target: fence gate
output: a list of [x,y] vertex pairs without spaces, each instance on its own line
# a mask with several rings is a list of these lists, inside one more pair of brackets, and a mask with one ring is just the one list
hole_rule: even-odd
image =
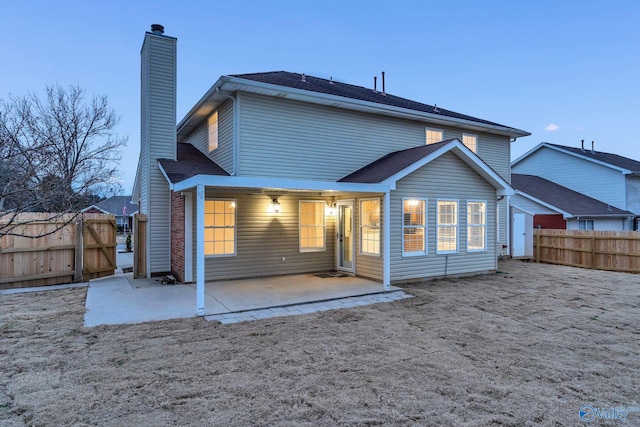
[[134,262],[133,278],[144,278],[147,274],[146,268],[147,264],[146,259],[146,235],[147,231],[146,227],[147,223],[147,217],[143,214],[134,214],[134,224],[133,228],[134,232],[134,257],[133,264]]
[[112,215],[110,219],[83,219],[83,280],[86,281],[100,277],[113,275],[116,268],[116,233],[117,229],[115,220]]

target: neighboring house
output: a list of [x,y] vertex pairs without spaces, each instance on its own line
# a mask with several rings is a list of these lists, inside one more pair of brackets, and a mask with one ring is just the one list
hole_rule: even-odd
[[138,212],[138,205],[131,202],[132,198],[131,196],[113,196],[84,209],[80,212],[87,213],[100,213],[111,214],[115,216],[116,224],[119,231],[131,231],[133,226],[133,215]]
[[538,176],[597,200],[618,210],[627,211],[633,213],[625,219],[622,230],[637,230],[640,213],[640,161],[613,154],[601,152],[581,147],[570,147],[548,143],[542,143],[512,163],[512,173],[532,175]]
[[152,26],[152,32],[146,33],[142,49],[141,152],[132,199],[140,201],[140,212],[147,215],[147,271],[150,276],[171,272],[184,282],[196,281],[198,313],[204,314],[204,281],[337,270],[380,281],[386,290],[391,283],[452,275],[465,275],[496,271],[498,255],[508,253],[507,198],[513,194],[510,184],[510,143],[528,132],[365,88],[290,72],[277,72],[222,76],[175,128],[176,38],[164,36],[162,26]]
[[625,223],[635,216],[632,212],[620,209],[540,177],[512,173],[511,184],[515,191],[515,195],[511,199],[511,204],[514,209],[533,215],[533,228],[552,229],[585,230],[611,230],[615,231],[624,230]]

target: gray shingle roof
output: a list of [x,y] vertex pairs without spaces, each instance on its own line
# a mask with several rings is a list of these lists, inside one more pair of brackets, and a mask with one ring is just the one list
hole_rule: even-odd
[[161,159],[158,160],[171,182],[176,183],[200,174],[209,175],[230,176],[228,173],[191,144],[185,143],[177,143],[177,160]]
[[516,189],[561,210],[569,213],[575,216],[634,216],[631,212],[617,208],[555,183],[535,175],[512,174],[511,179],[512,186]]
[[640,161],[634,160],[629,158],[614,154],[596,151],[592,152],[591,150],[585,149],[584,152],[581,148],[571,147],[555,144],[547,143],[548,145],[557,147],[588,158],[607,163],[611,165],[630,170],[634,173],[640,173]]
[[339,182],[370,183],[379,183],[399,172],[414,163],[454,140],[455,139],[451,139],[437,143],[394,152],[388,154],[346,176],[339,180]]
[[230,75],[233,77],[292,88],[333,95],[397,107],[470,121],[493,126],[508,127],[497,123],[462,114],[446,109],[425,104],[386,93],[367,88],[305,75],[304,82],[301,74],[282,71]]
[[109,198],[99,202],[93,205],[111,214],[121,216],[123,213],[123,208],[126,204],[127,210],[127,215],[131,215],[138,211],[138,205],[131,202],[132,196],[113,196]]

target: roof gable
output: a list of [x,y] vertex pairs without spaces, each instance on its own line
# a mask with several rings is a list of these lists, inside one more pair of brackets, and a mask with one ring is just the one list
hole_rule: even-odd
[[567,216],[613,216],[624,217],[633,215],[632,213],[612,206],[578,192],[572,190],[538,176],[521,174],[512,174],[511,183],[518,193],[533,200],[540,202],[549,207],[555,210],[561,211]]
[[514,161],[511,165],[515,165],[541,149],[545,148],[560,152],[608,167],[615,169],[625,174],[640,174],[640,161],[635,160],[615,154],[589,150],[582,150],[582,148],[572,147],[543,142]]
[[207,175],[230,176],[226,171],[210,159],[193,145],[186,143],[177,143],[177,160],[159,159],[158,162],[164,175],[171,184],[174,184],[200,174]]
[[420,146],[390,153],[350,174],[342,178],[337,182],[366,183],[383,183],[393,185],[399,180],[448,152],[452,152],[489,183],[498,190],[498,194],[513,195],[513,188],[496,172],[474,153],[465,146],[457,139],[452,139],[433,144]]
[[106,214],[121,215],[123,214],[123,207],[126,207],[128,215],[134,214],[139,209],[137,204],[132,202],[132,196],[113,196],[92,205],[82,210],[82,212],[86,212],[92,209],[92,208]]

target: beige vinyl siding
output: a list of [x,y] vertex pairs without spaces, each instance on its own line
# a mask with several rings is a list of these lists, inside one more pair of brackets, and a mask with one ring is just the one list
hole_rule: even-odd
[[626,199],[627,201],[626,210],[633,212],[637,215],[640,215],[640,177],[636,176],[626,176],[627,183],[626,188]]
[[193,145],[206,155],[213,161],[230,174],[233,170],[233,102],[229,100],[220,106],[218,113],[218,148],[210,152],[208,149],[208,125],[206,120],[189,135],[184,141]]
[[[496,262],[495,231],[495,189],[474,172],[452,153],[447,153],[397,182],[397,191],[391,191],[391,281],[396,282],[441,276],[446,275],[461,275],[495,270]],[[403,197],[427,198],[427,236],[428,254],[423,256],[402,257],[402,201]],[[436,254],[436,199],[452,199],[458,201],[458,244],[459,252],[454,254]],[[487,251],[467,253],[467,200],[487,201]]]
[[425,143],[424,126],[415,122],[356,112],[251,94],[242,93],[239,99],[241,122],[239,132],[239,175],[322,180],[337,180],[393,151],[418,146]]
[[[267,195],[238,194],[220,193],[207,189],[206,198],[236,199],[236,256],[205,257],[205,280],[217,280],[328,271],[335,269],[335,217],[327,216],[326,227],[326,250],[319,252],[299,252],[299,222],[298,213],[300,200],[317,200],[328,201],[328,199],[306,195],[279,195],[278,200],[281,205],[281,210],[279,214],[267,213],[272,199]],[[196,221],[194,208],[194,226]]]
[[141,147],[148,155],[143,154],[144,160],[143,175],[148,176],[148,181],[140,193],[145,195],[141,205],[146,207],[148,218],[148,249],[150,260],[149,273],[170,272],[170,209],[170,199],[169,186],[157,165],[157,159],[164,158],[175,159],[176,153],[176,106],[175,102],[176,96],[176,39],[147,33],[141,54],[143,63],[141,77],[142,104]]

